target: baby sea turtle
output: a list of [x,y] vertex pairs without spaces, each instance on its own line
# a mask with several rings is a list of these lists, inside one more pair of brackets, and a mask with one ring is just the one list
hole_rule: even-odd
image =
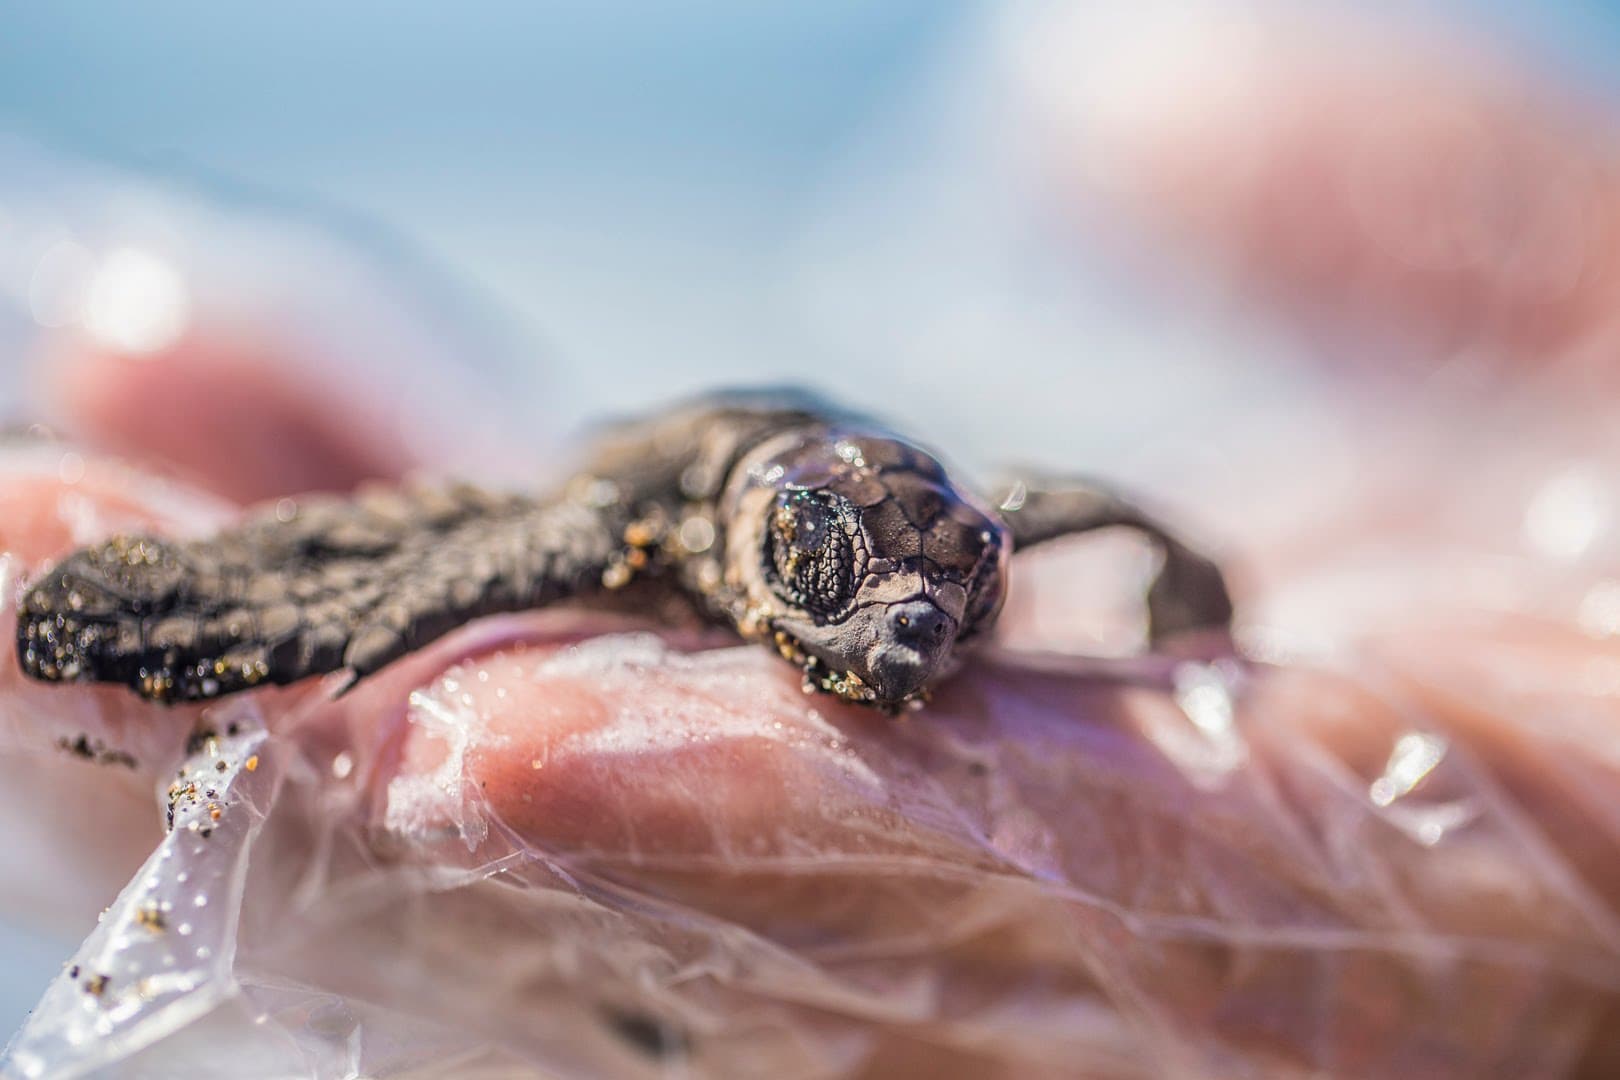
[[684,599],[701,617],[768,644],[804,671],[806,688],[893,710],[917,700],[950,668],[959,646],[990,630],[1003,603],[1011,552],[1060,536],[1121,524],[1143,532],[1162,548],[1163,564],[1147,595],[1150,638],[1228,625],[1233,611],[1220,570],[1122,497],[1091,484],[1014,484],[995,507],[952,479],[936,458],[877,423],[797,392],[723,394],[605,430],[565,488],[544,498],[467,486],[380,488],[353,495],[285,500],[212,537],[191,541],[121,536],[73,554],[38,579],[21,600],[17,649],[26,673],[44,680],[121,682],[154,701],[191,701],[341,670],[357,680],[476,617],[567,602],[606,603],[617,593]]

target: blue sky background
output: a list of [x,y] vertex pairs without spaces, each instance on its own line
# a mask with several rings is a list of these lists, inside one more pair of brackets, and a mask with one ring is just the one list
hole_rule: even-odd
[[[204,186],[224,198],[266,199],[349,217],[446,271],[515,329],[519,349],[547,366],[548,405],[570,421],[719,381],[814,378],[836,385],[877,375],[877,393],[916,402],[908,422],[938,417],[983,445],[994,432],[976,427],[979,404],[930,385],[924,371],[890,369],[904,349],[846,318],[866,284],[852,273],[832,315],[807,297],[806,263],[839,277],[838,258],[887,287],[905,274],[957,276],[928,299],[946,310],[1027,288],[1023,281],[966,280],[966,264],[1015,256],[936,231],[998,228],[984,188],[952,191],[939,179],[917,199],[902,188],[949,140],[951,97],[979,74],[959,64],[983,45],[993,7],[956,0],[837,0],[791,5],[742,2],[569,4],[479,0],[446,9],[433,4],[288,2],[254,6],[161,0],[137,5],[17,5],[0,27],[0,131]],[[1600,84],[1614,81],[1620,18],[1605,0],[1550,5],[1518,0],[1455,0],[1449,6]],[[1040,380],[1074,349],[1028,362],[995,354],[1000,385],[991,402],[1033,411],[1037,429],[1069,418],[1041,412]],[[1142,345],[1138,312],[1105,330],[1100,310],[1071,326],[1117,351]],[[861,245],[883,246],[887,230],[913,243],[883,267]],[[1112,409],[1096,410],[1100,446],[1116,438]],[[956,370],[971,375],[989,357],[967,356]]]
[[871,122],[903,96],[969,7],[935,0],[799,5],[482,2],[456,5],[453,19],[439,5],[295,2],[260,6],[165,2],[134,9],[65,5],[14,9],[0,37],[0,125],[61,145],[277,198],[362,213],[471,283],[539,341],[561,347],[581,370],[661,345],[655,360],[768,352],[782,322],[775,308],[781,258],[816,194]]

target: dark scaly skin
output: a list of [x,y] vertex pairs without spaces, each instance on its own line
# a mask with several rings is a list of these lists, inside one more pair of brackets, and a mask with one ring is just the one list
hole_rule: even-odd
[[605,432],[582,468],[559,493],[544,498],[499,494],[468,486],[373,491],[278,504],[209,539],[188,542],[120,537],[70,556],[36,581],[21,603],[17,645],[25,672],[46,681],[117,681],[156,701],[196,700],[345,669],[356,680],[478,616],[596,598],[637,582],[684,597],[699,614],[771,645],[804,671],[806,687],[892,710],[917,701],[953,666],[958,645],[990,629],[1001,607],[1011,548],[1113,524],[1139,528],[1162,545],[1166,563],[1148,598],[1153,635],[1227,625],[1232,610],[1219,570],[1130,504],[1097,487],[1017,488],[998,513],[951,479],[935,458],[876,424],[803,395],[764,393],[721,396]]
[[467,488],[372,492],[353,500],[321,498],[255,513],[229,532],[193,543],[122,537],[72,555],[40,580],[23,598],[18,646],[25,671],[42,679],[119,681],[158,701],[194,700],[347,668],[359,678],[478,615],[555,603],[595,583],[619,539],[613,518],[568,503],[551,506]]

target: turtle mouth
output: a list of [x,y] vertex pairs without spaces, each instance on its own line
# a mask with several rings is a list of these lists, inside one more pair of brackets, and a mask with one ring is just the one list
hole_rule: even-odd
[[933,676],[938,664],[939,657],[907,646],[883,645],[873,650],[867,659],[868,683],[878,699],[884,701],[907,701],[920,692]]
[[900,687],[893,684],[875,685],[853,669],[834,666],[810,651],[792,633],[776,628],[772,636],[780,656],[801,669],[803,676],[802,688],[807,693],[827,693],[847,702],[877,708],[894,716],[903,710],[918,708],[929,700],[930,693],[926,683],[932,673],[933,664],[927,665],[928,670],[905,680],[909,685]]
[[875,640],[863,658],[865,678],[881,700],[906,701],[914,697],[946,668],[958,634],[957,620],[929,599],[915,598],[885,605],[879,614],[871,620]]

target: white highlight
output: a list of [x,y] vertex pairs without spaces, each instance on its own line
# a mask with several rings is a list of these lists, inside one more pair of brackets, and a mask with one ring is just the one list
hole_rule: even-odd
[[1586,552],[1608,522],[1609,508],[1603,479],[1598,470],[1588,463],[1577,463],[1566,467],[1550,478],[1536,493],[1526,510],[1524,529],[1527,540],[1540,555],[1562,560],[1573,560]]
[[183,332],[190,317],[190,299],[182,277],[170,264],[147,252],[132,248],[115,249],[102,261],[89,285],[84,314],[87,330],[100,344],[135,354],[151,353],[172,344]]
[[1606,580],[1594,585],[1584,597],[1579,609],[1578,621],[1583,631],[1594,637],[1620,636],[1620,581]]
[[1445,757],[1448,745],[1445,739],[1437,735],[1421,732],[1408,732],[1397,739],[1383,774],[1369,786],[1369,797],[1378,806],[1387,807],[1397,799],[1411,792]]

